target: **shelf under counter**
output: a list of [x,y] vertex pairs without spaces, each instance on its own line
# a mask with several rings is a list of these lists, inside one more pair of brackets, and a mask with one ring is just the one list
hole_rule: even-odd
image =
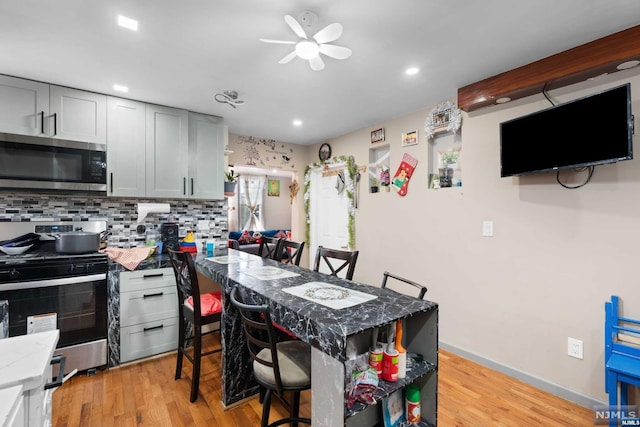
[[[436,372],[437,368],[435,364],[427,361],[417,362],[406,374],[406,377],[395,382],[391,382],[380,379],[373,396],[376,402],[376,405],[394,392],[403,388],[430,373]],[[349,418],[355,415],[371,406],[360,402],[356,401],[350,409],[345,406],[345,418]]]

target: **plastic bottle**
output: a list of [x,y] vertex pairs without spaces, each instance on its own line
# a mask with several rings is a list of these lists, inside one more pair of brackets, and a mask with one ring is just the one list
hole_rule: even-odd
[[398,353],[398,378],[401,379],[406,377],[406,349],[402,346],[403,330],[403,324],[402,319],[396,320],[396,328],[395,349]]
[[421,421],[421,400],[420,391],[418,387],[414,384],[409,384],[405,390],[405,410],[407,421],[417,423]]

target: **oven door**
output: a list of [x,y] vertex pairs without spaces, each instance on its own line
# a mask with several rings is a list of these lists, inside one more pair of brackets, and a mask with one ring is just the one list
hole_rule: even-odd
[[13,283],[0,284],[0,300],[8,300],[9,324],[9,336],[15,336],[38,332],[41,328],[50,328],[55,325],[60,331],[59,348],[100,340],[107,340],[107,283],[106,274],[91,275]]

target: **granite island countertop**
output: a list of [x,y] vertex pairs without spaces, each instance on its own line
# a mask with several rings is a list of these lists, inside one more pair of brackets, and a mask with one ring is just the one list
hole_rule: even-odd
[[[329,355],[343,361],[347,358],[347,339],[364,331],[389,324],[393,321],[436,309],[436,303],[403,295],[391,290],[347,280],[292,265],[253,256],[239,251],[229,250],[230,258],[234,261],[226,264],[212,261],[200,255],[196,259],[196,266],[199,271],[222,285],[226,294],[237,284],[258,294],[255,302],[260,302],[260,296],[266,297],[271,307],[273,320],[290,331],[299,338]],[[286,289],[306,284],[312,282],[321,282],[347,290],[351,290],[374,296],[374,298],[344,309],[336,309],[290,294]],[[279,269],[292,273],[291,277],[286,277],[269,280],[259,279],[251,272],[267,266],[275,266]]]

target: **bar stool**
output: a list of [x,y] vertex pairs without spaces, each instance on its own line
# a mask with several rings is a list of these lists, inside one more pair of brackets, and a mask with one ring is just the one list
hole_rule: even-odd
[[[175,380],[181,379],[183,355],[193,364],[192,372],[190,402],[194,402],[198,396],[201,361],[201,357],[222,351],[219,348],[202,353],[202,336],[216,332],[220,332],[220,327],[202,333],[202,327],[216,322],[220,322],[222,309],[221,292],[213,292],[201,295],[193,258],[190,253],[168,249],[174,273],[176,279],[179,307],[179,341],[178,345]],[[193,356],[189,355],[187,342],[191,339],[193,346]],[[192,328],[192,333],[189,337],[186,330],[190,324]]]
[[279,238],[262,236],[258,252],[258,255],[263,258],[277,259],[279,244],[281,239]]
[[[261,427],[274,427],[289,422],[295,425],[299,422],[311,424],[310,418],[299,418],[300,392],[311,388],[311,349],[309,345],[300,341],[288,341],[276,342],[276,335],[272,322],[268,305],[251,305],[243,302],[240,295],[239,287],[237,285],[232,291],[230,297],[231,303],[240,313],[250,356],[253,361],[253,371],[255,379],[265,391],[262,401],[263,409]],[[268,424],[271,404],[271,399],[274,394],[290,412],[290,417]],[[285,392],[293,392],[293,398],[290,403],[285,397]]]
[[[284,239],[280,239],[280,248],[276,250],[280,257],[282,262],[292,264],[299,266],[300,261],[303,250],[306,242],[297,242]],[[288,251],[286,259],[284,256],[285,251]]]
[[428,289],[426,287],[419,284],[415,282],[385,271],[383,274],[383,280],[380,288],[387,288],[387,282],[389,277],[396,280],[410,285],[417,288],[419,290],[418,295],[418,299],[422,299],[426,293]]
[[[352,280],[359,251],[348,251],[326,248],[322,246],[318,246],[314,264],[314,271],[319,272],[321,260],[324,260],[326,265],[328,266],[331,271],[330,275],[337,276],[340,271],[347,268],[345,276],[346,280]],[[342,261],[344,262],[337,268],[334,267],[335,260]]]

